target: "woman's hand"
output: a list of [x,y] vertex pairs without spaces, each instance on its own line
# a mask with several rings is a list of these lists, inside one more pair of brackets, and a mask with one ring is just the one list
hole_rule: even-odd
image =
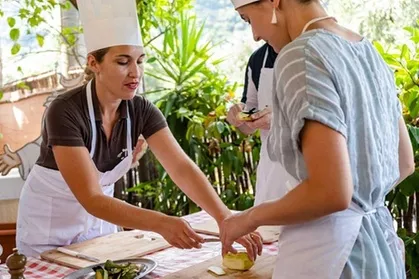
[[244,104],[239,103],[232,106],[228,112],[227,117],[227,122],[236,127],[239,127],[245,123],[245,122],[238,119],[237,116],[240,112],[242,112],[244,108]]
[[200,236],[190,227],[189,223],[182,219],[178,217],[169,216],[165,215],[161,222],[159,226],[156,230],[167,242],[175,247],[182,249],[201,248],[204,239]]
[[247,122],[248,127],[255,129],[269,130],[271,125],[272,111],[272,110],[269,106],[261,111],[252,115],[251,114],[252,121]]
[[256,228],[248,217],[248,211],[243,212],[232,215],[224,220],[220,225],[220,238],[223,244],[222,253],[224,255],[229,252],[237,253],[236,251],[232,246],[235,241],[245,247],[250,258],[254,260],[256,259],[257,255],[261,255],[263,247],[262,238],[259,233],[255,232]]

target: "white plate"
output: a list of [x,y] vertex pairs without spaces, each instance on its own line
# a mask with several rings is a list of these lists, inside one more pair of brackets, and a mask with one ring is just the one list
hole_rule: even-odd
[[[143,270],[134,278],[137,279],[142,278],[153,271],[157,266],[156,262],[150,259],[141,258],[139,259],[128,259],[113,261],[114,263],[119,264],[124,264],[129,262],[129,263],[142,265],[144,266]],[[94,279],[95,277],[95,272],[93,271],[93,267],[102,266],[103,268],[104,263],[100,264],[98,264],[87,267],[76,271],[70,274],[63,278],[64,279]]]

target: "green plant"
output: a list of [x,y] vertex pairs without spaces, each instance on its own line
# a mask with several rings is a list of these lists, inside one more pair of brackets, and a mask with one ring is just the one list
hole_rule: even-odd
[[[212,49],[214,45],[210,42],[203,42],[202,37],[203,25],[197,26],[195,17],[180,13],[179,20],[173,23],[174,28],[167,30],[163,36],[163,43],[161,47],[151,46],[154,54],[148,61],[155,64],[151,72],[147,70],[146,74],[160,81],[164,86],[151,92],[159,95],[155,103],[165,115],[172,133],[188,156],[192,158],[212,183],[223,200],[230,208],[241,210],[248,208],[253,205],[253,187],[255,176],[255,163],[258,159],[260,144],[258,137],[245,137],[233,129],[226,121],[227,106],[232,97],[237,84],[229,85],[226,77],[218,72],[217,67],[221,60],[213,58]],[[159,177],[154,181],[141,183],[130,190],[141,194],[148,193],[152,202],[154,209],[170,214],[181,215],[199,210],[177,187],[158,163]]]
[[394,70],[396,83],[399,90],[399,95],[403,108],[403,114],[409,133],[415,157],[416,171],[388,194],[387,198],[388,206],[398,224],[398,234],[404,240],[406,248],[406,256],[407,274],[413,278],[419,278],[419,235],[418,231],[419,221],[419,27],[405,27],[405,29],[410,35],[410,39],[408,43],[386,49],[379,43],[375,42],[376,47],[390,67]]

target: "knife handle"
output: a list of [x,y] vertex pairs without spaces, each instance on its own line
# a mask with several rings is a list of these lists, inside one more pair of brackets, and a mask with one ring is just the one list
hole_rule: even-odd
[[65,248],[63,247],[58,247],[57,250],[58,251],[71,256],[77,257],[79,253]]

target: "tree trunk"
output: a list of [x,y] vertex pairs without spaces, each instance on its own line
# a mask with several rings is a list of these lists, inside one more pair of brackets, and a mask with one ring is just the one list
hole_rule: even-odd
[[397,227],[399,228],[403,228],[403,211],[401,209],[397,208],[398,213],[398,217],[396,219],[397,223]]
[[[74,46],[71,46],[64,43],[62,46],[62,52],[61,67],[60,72],[66,77],[68,77],[67,73],[69,69],[71,69],[83,67],[82,63],[84,63],[83,59],[80,59],[82,55],[81,54],[85,52],[78,43],[81,39],[81,35],[75,34],[78,38]],[[61,9],[61,24],[62,32],[66,28],[71,28],[79,26],[79,15],[78,10],[73,7],[69,9]]]
[[415,228],[417,233],[419,233],[419,192],[416,192],[415,195],[416,211],[415,213],[416,217],[416,228]]
[[408,209],[405,213],[403,217],[404,227],[407,231],[408,235],[411,235],[412,233],[412,224],[413,218],[414,200],[414,195],[411,195],[408,199]]

